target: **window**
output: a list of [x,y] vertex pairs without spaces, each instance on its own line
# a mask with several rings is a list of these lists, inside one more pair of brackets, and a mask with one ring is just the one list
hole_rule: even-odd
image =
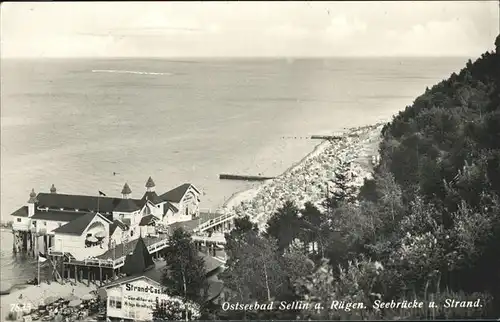
[[17,222],[21,222],[22,221],[21,218],[17,218]]
[[35,219],[32,223],[33,226],[36,227],[36,222]]
[[47,226],[47,222],[45,220],[44,222],[44,226]]
[[122,307],[122,299],[119,297],[115,297],[111,296],[109,299],[109,306],[112,308],[121,309]]
[[130,233],[131,238],[134,234],[134,230],[131,230]]

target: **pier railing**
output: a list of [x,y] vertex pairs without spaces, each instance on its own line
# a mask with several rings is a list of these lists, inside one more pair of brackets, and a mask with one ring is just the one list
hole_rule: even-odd
[[147,247],[147,248],[150,253],[154,253],[168,246],[168,239],[164,239],[162,240],[161,240],[148,246]]
[[[103,267],[115,269],[124,266],[126,255],[125,255],[115,259],[101,259],[92,257],[81,260],[77,260],[73,258],[69,258],[68,263],[72,263],[81,265]],[[204,222],[194,229],[194,233],[199,233],[225,222],[233,219],[236,215],[234,214],[224,214]],[[192,237],[194,241],[209,242],[220,244],[224,244],[226,243],[224,235],[212,235],[211,237],[205,236],[199,236],[195,234]],[[155,253],[167,247],[168,245],[168,239],[166,238],[158,241],[147,246],[149,253]],[[53,256],[63,256],[67,253],[61,251],[55,250],[54,246],[48,247],[48,255]]]
[[228,213],[209,220],[201,224],[194,229],[193,232],[202,232],[208,229],[218,225],[224,222],[231,220],[235,217],[235,213]]
[[211,236],[203,236],[193,235],[192,237],[193,241],[204,242],[210,242],[218,244],[226,244],[225,236],[222,234],[214,234]]

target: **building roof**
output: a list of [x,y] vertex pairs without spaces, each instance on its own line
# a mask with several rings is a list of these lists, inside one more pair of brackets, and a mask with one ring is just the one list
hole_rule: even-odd
[[[108,288],[141,279],[146,278],[161,285],[162,284],[163,272],[166,266],[165,261],[161,261],[156,263],[153,268],[147,270],[141,273],[136,274],[118,279],[106,285],[102,288]],[[207,300],[211,300],[217,297],[222,292],[223,288],[223,282],[215,278],[212,277],[207,279],[209,286]],[[200,256],[204,255],[205,254],[200,254]],[[206,255],[210,257],[212,256]]]
[[29,201],[28,199],[28,203],[36,203],[37,201],[36,196],[37,196],[33,188],[32,191],[31,190],[29,197],[30,195]]
[[179,210],[175,205],[170,202],[167,201],[164,206],[163,216],[167,214],[168,210],[172,210],[172,212],[176,213],[176,212],[180,211]]
[[31,218],[33,220],[42,220],[53,221],[70,222],[87,214],[89,213],[85,212],[63,211],[59,211],[55,210],[53,211],[39,211],[34,214]]
[[99,213],[89,213],[75,219],[64,225],[53,230],[53,232],[59,234],[78,235],[82,235],[82,234],[96,216],[99,216],[109,222],[110,221]]
[[124,223],[119,220],[115,219],[110,225],[110,230],[109,235],[112,236],[115,231],[118,227],[123,231],[127,230],[128,228]]
[[27,206],[23,206],[11,214],[11,216],[22,217],[28,217],[28,208]]
[[150,214],[150,215],[143,216],[140,221],[139,226],[146,226],[151,224],[152,223],[156,222],[158,220],[155,216]]
[[150,176],[147,181],[145,187],[147,188],[151,188],[155,187],[155,184],[151,176]]
[[155,191],[146,191],[144,195],[141,200],[147,201],[146,200],[153,202],[151,203],[156,204],[163,202],[165,200],[163,200],[157,195]]
[[139,237],[132,253],[127,255],[125,261],[122,271],[126,274],[130,276],[140,274],[150,269],[154,268],[154,262],[152,256],[149,252],[145,244],[143,238]]
[[209,274],[223,265],[223,263],[212,256],[209,255],[201,252],[198,252],[198,255],[204,259],[206,273]]
[[182,227],[185,231],[190,232],[191,232],[196,228],[199,226],[199,220],[197,219],[192,219],[194,220],[185,221],[175,222],[167,226],[169,233],[171,233],[176,229],[180,227]]
[[[83,195],[76,195],[45,193],[39,193],[37,197],[38,201],[38,207],[43,208],[47,207],[50,208],[78,209],[82,211],[96,211],[98,207],[100,212],[109,213],[114,211],[123,198],[89,196]],[[140,205],[142,201],[138,199],[126,199],[128,200],[132,200]]]
[[189,188],[193,188],[198,194],[200,192],[192,185],[188,183],[186,183],[173,189],[161,195],[160,198],[165,201],[169,201],[179,203],[189,189]]
[[121,192],[123,195],[127,195],[132,193],[132,192],[128,184],[129,183],[125,183],[123,188]]
[[142,206],[143,201],[142,200],[128,199],[120,199],[119,203],[118,203],[114,209],[114,211],[123,212],[131,212],[139,210]]

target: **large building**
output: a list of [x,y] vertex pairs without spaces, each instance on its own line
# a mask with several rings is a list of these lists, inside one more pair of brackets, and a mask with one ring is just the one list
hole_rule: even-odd
[[[180,303],[185,303],[181,299],[170,295],[162,284],[162,274],[167,264],[163,261],[155,263],[147,250],[142,238],[139,238],[133,252],[127,256],[122,272],[127,275],[114,281],[102,287],[106,294],[107,312],[107,318],[114,318],[123,320],[142,321],[151,321],[153,311],[158,303],[165,301],[176,301]],[[200,252],[198,255],[204,259],[205,267],[205,274],[207,275],[208,287],[206,294],[204,294],[205,301],[217,301],[223,291],[223,283],[217,278],[217,274],[223,269],[223,262],[213,257]]]
[[154,236],[159,230],[159,226],[167,226],[175,222],[191,221],[199,216],[200,191],[188,182],[160,195],[155,192],[155,184],[150,176],[146,183],[143,196],[139,200],[131,197],[132,191],[126,182],[119,197],[95,196],[59,194],[53,184],[49,193],[36,193],[32,189],[27,204],[11,214],[14,218],[13,223],[13,231],[29,231],[38,235],[44,235],[48,237],[48,245],[52,253],[59,253],[69,255],[76,260],[80,260],[101,255],[121,244],[125,244],[142,236]]

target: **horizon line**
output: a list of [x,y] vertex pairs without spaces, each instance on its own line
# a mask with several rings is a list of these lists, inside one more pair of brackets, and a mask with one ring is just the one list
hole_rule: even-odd
[[264,60],[268,59],[279,60],[294,60],[317,59],[356,59],[379,58],[461,58],[478,57],[483,54],[487,53],[491,53],[491,51],[486,51],[480,54],[460,55],[449,54],[451,55],[375,55],[365,56],[359,55],[349,56],[345,55],[333,56],[186,56],[108,56],[78,56],[64,57],[54,56],[40,57],[24,56],[16,57],[12,56],[4,57],[0,57],[0,60],[32,60],[55,59],[133,59],[147,59],[182,60],[188,61],[199,60],[212,60],[216,59],[221,60],[226,60],[230,59],[235,60],[260,59]]

